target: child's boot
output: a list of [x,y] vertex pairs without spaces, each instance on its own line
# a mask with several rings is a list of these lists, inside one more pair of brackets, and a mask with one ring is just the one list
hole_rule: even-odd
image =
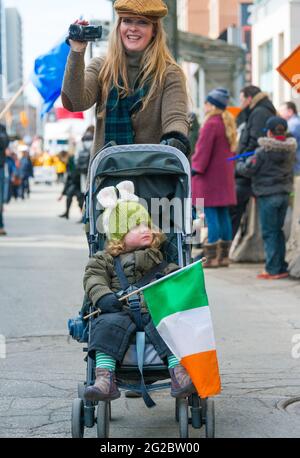
[[218,243],[212,243],[204,245],[203,250],[203,255],[207,260],[203,265],[204,268],[215,268],[219,266],[218,255],[217,251],[218,245]]
[[178,364],[173,368],[169,368],[169,372],[171,377],[171,396],[178,398],[184,398],[196,392],[196,390],[190,377],[185,369],[182,365]]
[[95,402],[98,401],[111,401],[120,398],[121,394],[117,386],[116,381],[115,372],[106,369],[100,368],[96,368],[96,379],[94,385],[87,387],[85,392],[85,396],[86,400]]

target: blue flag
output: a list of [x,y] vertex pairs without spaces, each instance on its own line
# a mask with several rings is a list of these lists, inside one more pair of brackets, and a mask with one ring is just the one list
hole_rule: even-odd
[[44,100],[41,114],[42,118],[46,113],[50,111],[58,97],[60,96],[65,68],[70,48],[63,40],[53,48],[46,54],[39,57],[35,60],[34,70],[31,76],[32,82]]
[[250,151],[252,152],[248,152],[244,153],[231,157],[226,160],[230,161],[234,161],[237,160],[241,158],[245,158],[251,156],[255,154],[255,151]]

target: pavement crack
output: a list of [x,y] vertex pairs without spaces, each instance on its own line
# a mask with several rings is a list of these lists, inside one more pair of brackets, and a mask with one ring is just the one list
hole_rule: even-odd
[[49,383],[50,382],[39,381],[38,383],[42,384],[43,385],[50,386],[48,387],[55,389],[55,390],[64,391],[68,391],[66,392],[72,391],[73,393],[73,389],[72,387],[70,388],[64,388],[58,387]]
[[30,429],[28,430],[32,433],[34,433],[42,428],[49,426],[57,425],[59,423],[66,423],[71,421],[68,419],[65,420],[54,421],[50,421],[47,423],[46,423],[36,426],[28,428]]
[[248,391],[244,391],[245,389],[242,388],[242,392],[243,390],[245,395],[246,394],[258,393],[259,392],[269,390],[282,388],[285,389],[298,388],[299,385],[276,385],[272,386],[269,386],[252,389]]

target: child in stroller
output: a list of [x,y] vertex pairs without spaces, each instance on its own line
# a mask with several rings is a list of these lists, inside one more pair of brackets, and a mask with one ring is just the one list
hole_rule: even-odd
[[[153,227],[150,216],[134,193],[134,184],[128,180],[117,184],[117,191],[114,187],[108,187],[101,190],[98,195],[99,202],[105,209],[101,217],[102,229],[106,235],[108,243],[104,251],[97,252],[88,262],[84,277],[84,287],[87,295],[95,307],[100,310],[100,315],[92,321],[88,352],[90,357],[94,358],[96,362],[96,377],[94,385],[88,386],[85,391],[85,399],[92,402],[103,401],[110,401],[120,397],[120,393],[116,383],[115,371],[117,363],[121,363],[128,348],[131,337],[135,332],[137,328],[131,312],[123,301],[118,299],[116,293],[122,289],[117,272],[116,266],[117,262],[127,279],[129,284],[134,284],[156,267],[156,276],[161,265],[161,274],[165,275],[177,269],[178,265],[165,263],[163,268],[163,255],[159,249],[164,239],[164,235]],[[184,398],[196,392],[195,388],[186,370],[180,365],[178,360],[172,353],[158,333],[146,308],[146,304],[142,303],[142,323],[145,332],[161,359],[167,362],[171,380],[171,395],[176,398]]]

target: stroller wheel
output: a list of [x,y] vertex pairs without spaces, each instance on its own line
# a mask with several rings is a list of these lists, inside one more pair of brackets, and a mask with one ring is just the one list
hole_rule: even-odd
[[72,438],[83,438],[84,436],[84,404],[82,400],[78,398],[73,401],[72,407],[71,426]]
[[97,413],[97,437],[100,438],[107,438],[109,437],[109,433],[110,411],[111,411],[110,406],[110,402],[102,401],[101,400],[98,404]]
[[180,438],[188,438],[189,436],[188,426],[189,426],[188,404],[188,399],[184,398],[185,399],[178,399],[178,410],[179,428],[179,432]]
[[179,399],[176,398],[175,407],[175,419],[178,424],[179,421]]
[[111,404],[111,402],[109,402],[109,418],[110,422],[112,419]]
[[201,400],[202,412],[205,423],[206,434],[206,438],[214,438],[215,436],[215,415],[214,400],[212,399],[203,399]]
[[190,422],[195,429],[200,429],[202,426],[204,422],[203,422],[201,405],[200,403],[201,401],[198,395],[199,394],[193,393],[189,398],[189,404],[191,407],[191,417]]

